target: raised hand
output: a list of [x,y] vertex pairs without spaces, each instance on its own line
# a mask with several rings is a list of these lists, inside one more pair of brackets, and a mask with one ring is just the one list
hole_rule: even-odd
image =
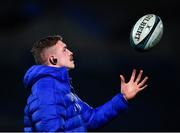
[[141,79],[143,71],[144,70],[140,70],[139,74],[138,75],[136,79],[136,69],[133,69],[133,71],[130,79],[128,83],[125,82],[125,79],[123,75],[120,75],[121,83],[121,92],[127,101],[128,100],[129,100],[135,97],[137,93],[147,87],[147,84],[145,84],[148,78],[147,75],[142,81]]

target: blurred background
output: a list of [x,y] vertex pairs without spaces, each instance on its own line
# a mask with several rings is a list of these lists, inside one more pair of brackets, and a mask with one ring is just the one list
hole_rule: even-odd
[[[148,86],[145,90],[138,94],[136,98],[132,101],[128,111],[120,115],[109,123],[102,127],[92,131],[180,131],[180,126],[179,122],[180,118],[179,95],[180,91],[179,82],[180,67],[179,57],[180,53],[179,38],[180,22],[179,9],[179,5],[177,0],[166,1],[162,0],[157,0],[145,1],[139,0],[133,1],[129,0],[115,1],[102,1],[100,2],[91,0],[81,1],[59,0],[35,0],[17,1],[7,0],[0,3],[0,55],[1,63],[0,68],[1,72],[0,81],[1,85],[0,98],[0,131],[23,131],[23,113],[29,91],[24,88],[22,81],[24,75],[28,68],[35,64],[32,56],[30,50],[34,42],[45,36],[58,34],[62,36],[69,49],[73,50],[76,67],[73,71],[70,71],[70,75],[73,79],[73,85],[79,97],[93,107],[98,107],[109,100],[120,91],[120,85],[119,74],[123,74],[127,81],[130,77],[133,68],[144,70],[144,74],[149,76]],[[132,27],[138,19],[144,15],[149,13],[153,13],[161,17],[164,25],[164,32],[161,40],[158,45],[148,52],[138,52],[131,48],[129,41],[129,35]]]

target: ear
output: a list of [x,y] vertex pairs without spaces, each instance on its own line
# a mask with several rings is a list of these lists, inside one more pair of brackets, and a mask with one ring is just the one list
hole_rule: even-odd
[[57,58],[56,58],[53,56],[52,55],[49,59],[49,61],[52,65],[56,65],[57,63]]

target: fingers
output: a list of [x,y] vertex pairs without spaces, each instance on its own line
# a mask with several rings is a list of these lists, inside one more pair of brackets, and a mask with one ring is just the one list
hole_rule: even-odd
[[135,82],[134,81],[136,73],[136,69],[133,69],[132,75],[131,76],[130,81],[131,81]]
[[[131,83],[131,82],[135,82],[139,87],[142,87],[146,82],[148,78],[147,76],[140,82],[141,79],[142,78],[143,70],[140,70],[140,71],[136,79],[135,79],[136,76],[136,69],[133,69],[132,74],[129,82]],[[122,83],[125,83],[125,79],[123,75],[120,75],[121,81]],[[140,83],[139,83],[140,82]]]
[[138,90],[140,91],[146,88],[148,85],[145,85]]
[[143,71],[144,70],[140,70],[140,71],[137,78],[135,82],[138,83],[140,81]]
[[144,85],[148,78],[147,76],[137,85],[140,87]]

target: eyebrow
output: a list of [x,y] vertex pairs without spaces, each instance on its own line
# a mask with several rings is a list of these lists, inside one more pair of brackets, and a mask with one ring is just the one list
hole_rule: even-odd
[[68,47],[67,46],[64,42],[64,47]]

